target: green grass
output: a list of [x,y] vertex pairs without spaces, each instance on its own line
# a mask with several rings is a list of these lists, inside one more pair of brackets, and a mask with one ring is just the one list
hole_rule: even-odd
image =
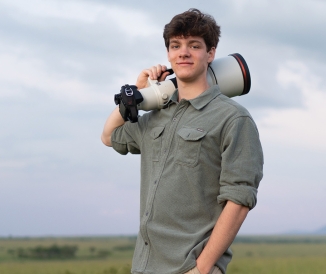
[[263,258],[237,258],[229,264],[227,274],[238,274],[242,273],[249,274],[293,274],[326,274],[326,257],[305,257],[301,258],[297,257],[285,257],[287,258],[278,257],[270,258],[267,257]]
[[[93,237],[91,238],[26,238],[0,239],[0,273],[3,274],[125,274],[130,273],[131,264],[131,260],[135,243],[135,237]],[[37,246],[50,246],[54,244],[59,245],[74,245],[78,246],[78,251],[75,259],[63,260],[30,260],[17,258],[10,253],[10,250],[16,250],[20,248],[28,249]],[[92,255],[96,252],[101,250],[110,251],[110,255],[105,258],[99,259]]]
[[[14,238],[0,239],[0,274],[125,274],[130,273],[131,260],[135,241],[135,237],[99,237],[79,238]],[[234,254],[233,259],[228,268],[227,274],[287,274],[291,273],[300,274],[306,274],[310,273],[319,274],[326,273],[326,237],[238,237],[231,248]],[[63,260],[31,260],[16,258],[10,250],[22,248],[31,248],[37,246],[50,246],[54,244],[59,245],[74,245],[78,246],[78,251],[75,259]],[[92,256],[96,250],[103,250],[110,251],[109,256],[101,259]]]
[[[74,245],[78,246],[78,249],[76,259],[81,260],[91,258],[94,253],[101,250],[110,251],[112,255],[108,256],[112,259],[130,259],[133,253],[133,248],[135,244],[136,238],[134,237],[79,237],[81,238],[75,237],[77,238],[7,238],[9,239],[0,238],[0,262],[16,261],[18,259],[10,254],[10,250],[16,250],[20,248],[26,249],[35,247],[36,246],[50,246],[55,244],[60,246],[67,245]],[[93,252],[90,250],[94,250]]]
[[126,274],[130,273],[130,260],[117,260],[113,261],[107,260],[103,260],[101,261],[38,261],[20,262],[16,262],[0,263],[0,273],[3,274]]
[[241,274],[239,273],[252,274],[260,273],[263,274],[287,274],[292,273],[297,274],[326,274],[326,242],[322,238],[319,244],[317,241],[307,241],[303,238],[299,238],[297,242],[291,241],[284,243],[280,243],[279,239],[275,239],[275,241],[268,241],[247,243],[234,243],[231,248],[234,254],[233,259],[228,267],[228,274]]

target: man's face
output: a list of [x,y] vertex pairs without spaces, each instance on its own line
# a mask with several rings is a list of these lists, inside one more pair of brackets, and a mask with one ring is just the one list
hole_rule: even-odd
[[206,80],[207,67],[209,63],[213,61],[215,56],[215,48],[210,49],[207,53],[206,43],[202,37],[190,36],[186,38],[182,37],[174,37],[170,39],[170,43],[168,51],[168,59],[178,79],[184,82],[194,82],[205,77]]

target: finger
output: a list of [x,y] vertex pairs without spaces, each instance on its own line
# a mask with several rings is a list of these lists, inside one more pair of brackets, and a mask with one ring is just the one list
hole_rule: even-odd
[[160,65],[160,64],[156,66],[157,70],[157,76],[158,78],[156,79],[160,79],[165,71],[167,70],[167,67],[164,65]]
[[137,79],[136,84],[136,85],[138,89],[145,88],[147,86],[148,78],[153,78],[153,73],[151,69],[144,69],[140,74]]
[[159,64],[154,67],[156,72],[156,79],[160,79],[159,78],[163,72],[163,66]]
[[163,72],[165,72],[167,69],[168,68],[164,65],[162,65],[158,64],[157,67],[158,76],[161,76]]
[[170,72],[166,71],[162,73],[158,80],[160,82],[165,80],[168,75],[170,75]]
[[158,79],[159,75],[159,74],[161,71],[161,67],[159,66],[154,66],[150,68],[149,71],[149,77],[151,80],[155,80]]
[[[144,74],[147,74],[147,78],[148,77],[152,80],[157,80],[161,79],[161,78],[163,74],[167,69],[167,68],[165,65],[161,65],[159,64],[143,71]],[[168,73],[164,76],[164,80],[168,74],[169,76],[169,73]]]

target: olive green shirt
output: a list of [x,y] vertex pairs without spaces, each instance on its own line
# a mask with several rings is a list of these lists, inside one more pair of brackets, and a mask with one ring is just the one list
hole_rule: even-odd
[[[126,123],[114,131],[111,140],[113,148],[121,154],[141,154],[140,227],[132,264],[132,273],[150,273],[161,274],[184,273],[196,266],[196,259],[202,251],[225,204],[229,200],[253,209],[257,201],[257,189],[262,176],[263,156],[257,128],[248,111],[237,103],[220,93],[218,86],[213,86],[194,99],[178,101],[178,91],[174,93],[166,109],[152,111],[141,116],[138,123]],[[215,264],[225,273],[227,265],[231,259],[232,254],[229,248]]]

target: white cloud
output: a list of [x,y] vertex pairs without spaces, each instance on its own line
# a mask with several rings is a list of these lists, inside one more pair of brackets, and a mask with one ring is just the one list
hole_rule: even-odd
[[[28,5],[24,0],[5,0],[1,3],[11,10],[11,15],[17,19],[23,21],[29,20],[38,22],[40,20],[51,20],[49,19],[59,20],[76,21],[77,23],[100,24],[108,26],[111,28],[119,28],[129,36],[145,35],[150,35],[161,30],[151,23],[147,14],[143,12],[131,9],[119,7],[118,5],[76,1],[72,0],[64,1],[49,0],[45,1],[39,0],[34,0],[28,1]],[[120,41],[114,41],[118,43]]]
[[[113,104],[112,95],[114,91],[118,92],[121,85],[127,80],[133,82],[139,71],[135,72],[131,65],[126,67],[125,63],[131,61],[129,48],[137,45],[141,38],[154,35],[162,32],[151,20],[145,11],[134,10],[120,7],[116,5],[81,1],[31,0],[28,4],[21,0],[5,0],[0,3],[0,10],[5,10],[6,18],[8,25],[15,25],[13,31],[7,30],[1,34],[0,51],[1,66],[0,71],[0,98],[27,98],[29,90],[37,90],[52,99],[68,102],[74,104]],[[121,57],[117,58],[116,50],[120,52]],[[101,50],[102,54],[93,54]],[[26,35],[29,31],[32,35]],[[122,53],[127,50],[126,54]]]
[[96,103],[100,104],[104,102],[108,102],[110,99],[108,95],[103,93],[94,92],[94,88],[88,83],[59,72],[49,72],[42,60],[31,57],[20,57],[16,55],[8,54],[0,54],[0,59],[2,64],[0,68],[0,80],[3,84],[0,90],[0,97],[6,97],[19,96],[25,98],[28,96],[28,90],[31,89],[39,90],[47,94],[51,98],[69,101],[75,104],[81,104]]
[[[277,110],[273,109],[268,111],[266,117],[261,119],[258,123],[264,139],[269,142],[274,143],[288,144],[290,146],[297,146],[303,148],[310,148],[326,150],[326,130],[324,129],[326,113],[325,103],[326,101],[326,94],[325,85],[322,85],[322,79],[313,74],[306,65],[299,61],[286,61],[278,69],[276,77],[277,82],[287,90],[291,90],[296,89],[298,96],[303,95],[304,108],[293,108]],[[290,96],[287,100],[291,100]]]

